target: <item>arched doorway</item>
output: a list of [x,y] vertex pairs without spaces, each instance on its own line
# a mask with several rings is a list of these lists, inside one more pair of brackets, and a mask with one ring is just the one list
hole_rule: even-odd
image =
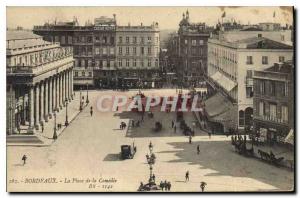
[[251,107],[247,107],[245,110],[245,126],[252,126],[253,122],[253,108]]

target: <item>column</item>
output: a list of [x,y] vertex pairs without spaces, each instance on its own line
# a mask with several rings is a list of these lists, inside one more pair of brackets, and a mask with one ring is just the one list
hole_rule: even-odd
[[62,76],[62,106],[65,107],[65,74],[63,71]]
[[57,82],[57,78],[56,74],[53,78],[53,85],[52,83],[53,87],[53,112],[56,111],[57,107],[57,85],[56,87]]
[[39,112],[39,105],[40,101],[39,97],[40,93],[39,95],[40,88],[39,90],[39,84],[37,84],[35,90],[35,122],[34,124],[37,131],[39,128],[39,119],[40,121]]
[[53,85],[52,87],[53,83],[53,78],[51,77],[48,82],[49,84],[49,113],[48,111],[49,119],[53,118],[52,117],[53,107]]
[[28,103],[29,107],[29,127],[27,132],[30,133],[34,133],[34,88],[35,87],[31,86],[29,88],[29,99]]
[[66,97],[69,102],[70,98],[70,93],[69,95],[70,90],[69,87],[70,89],[69,82],[69,72],[67,69],[66,74]]
[[56,110],[59,111],[60,107],[60,77],[61,76],[57,75],[56,80]]
[[61,110],[62,108],[62,76],[60,73],[59,78],[59,106]]
[[44,111],[44,82],[41,82],[40,93],[40,124],[43,124],[44,122],[44,114],[45,116]]
[[21,118],[21,124],[24,125],[26,124],[26,102],[25,101],[26,95],[24,92],[23,99],[23,105],[22,103],[23,109],[22,114],[23,114]]
[[48,93],[49,89],[48,84],[49,86],[49,79],[47,79],[47,81],[46,79],[44,83],[45,85],[45,89],[44,102],[45,100],[44,106],[45,104],[44,111],[45,109],[44,114],[44,118],[47,123],[48,121],[48,112],[49,108],[48,103],[49,105],[48,101],[49,99],[49,95]]
[[74,99],[73,86],[73,68],[71,68],[70,73],[70,92],[72,100]]

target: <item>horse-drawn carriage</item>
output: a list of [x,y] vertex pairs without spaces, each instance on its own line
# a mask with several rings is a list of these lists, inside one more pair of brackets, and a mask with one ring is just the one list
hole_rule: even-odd
[[283,161],[284,157],[282,157],[276,158],[272,151],[269,152],[271,153],[268,153],[259,149],[258,150],[258,154],[260,155],[261,159],[270,163],[276,166],[280,166],[280,163]]
[[249,157],[253,157],[254,155],[254,151],[253,146],[249,149],[247,149],[246,140],[234,139],[232,135],[232,144],[235,148],[235,152],[236,151],[241,155],[243,155]]
[[134,146],[128,145],[122,145],[121,148],[121,152],[120,154],[122,159],[132,159],[134,156],[136,152],[137,151],[136,146],[132,145]]

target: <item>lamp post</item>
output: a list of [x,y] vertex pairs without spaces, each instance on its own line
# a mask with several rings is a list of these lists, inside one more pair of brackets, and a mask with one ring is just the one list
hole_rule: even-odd
[[80,95],[79,99],[80,105],[79,110],[82,111],[82,101],[81,96],[82,98],[82,93],[81,92],[82,88],[80,88]]
[[87,88],[87,92],[86,103],[87,105],[89,103],[88,94],[88,83],[86,83]]
[[56,140],[57,138],[56,124],[56,108],[54,111],[54,130],[53,139]]
[[66,109],[66,115],[65,126],[68,126],[69,125],[68,120],[68,100],[66,97],[65,101]]

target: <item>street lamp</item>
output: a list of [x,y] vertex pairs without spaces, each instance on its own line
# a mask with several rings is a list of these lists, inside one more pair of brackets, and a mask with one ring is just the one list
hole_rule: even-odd
[[82,101],[81,96],[82,98],[82,93],[81,92],[82,88],[80,88],[80,98],[79,96],[80,107],[79,108],[81,112],[82,110]]
[[66,109],[66,115],[65,126],[68,126],[69,125],[68,120],[68,100],[66,97],[65,101]]
[[87,92],[86,103],[88,104],[89,103],[88,94],[88,83],[86,83],[87,88]]
[[152,154],[153,148],[152,142],[149,143],[149,148],[150,154]]
[[54,111],[54,130],[53,139],[56,140],[57,138],[56,124],[56,108]]

